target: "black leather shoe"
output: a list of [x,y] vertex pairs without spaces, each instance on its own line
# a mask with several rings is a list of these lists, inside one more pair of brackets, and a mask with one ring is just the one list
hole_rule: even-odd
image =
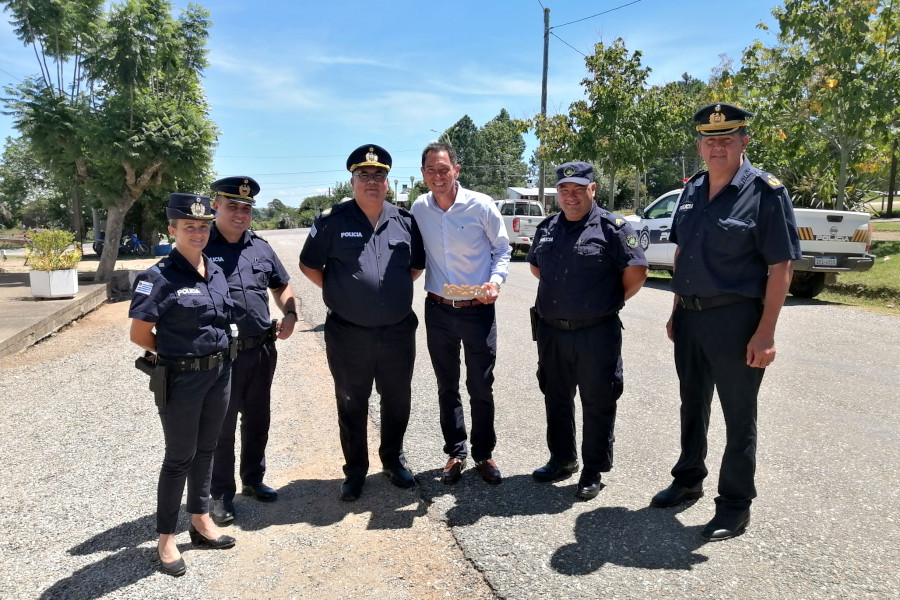
[[659,492],[651,499],[650,506],[661,508],[676,506],[688,500],[696,499],[702,497],[704,494],[701,483],[694,487],[686,487],[673,483],[667,488]]
[[463,459],[451,457],[444,468],[442,475],[442,482],[446,485],[456,484],[461,479],[462,472],[466,465],[466,460],[464,457]]
[[350,502],[355,501],[360,497],[365,480],[365,478],[360,476],[353,476],[345,479],[341,487],[340,499],[343,501]]
[[167,563],[163,562],[160,557],[160,571],[165,574],[174,577],[180,577],[186,573],[186,565],[182,557],[179,557],[179,559],[175,561]]
[[393,485],[404,489],[413,487],[416,482],[414,475],[407,469],[404,467],[400,466],[398,467],[385,467],[383,472],[390,480]]
[[592,475],[593,474],[582,473],[577,486],[575,496],[581,500],[590,500],[596,497],[603,486],[600,474]]
[[242,489],[242,495],[255,497],[258,500],[264,502],[272,502],[276,500],[278,495],[276,490],[262,483],[252,485],[244,485]]
[[475,468],[480,474],[483,480],[487,483],[493,485],[499,485],[502,481],[502,477],[498,467],[493,459],[488,459],[476,462]]
[[577,461],[566,463],[558,463],[552,460],[544,466],[535,470],[532,475],[535,480],[541,482],[551,482],[560,479],[564,479],[578,471],[579,467]]
[[191,541],[195,546],[206,546],[212,549],[228,549],[233,547],[236,542],[235,538],[227,535],[221,535],[215,539],[211,539],[206,537],[202,534],[190,523],[189,529],[189,533]]
[[736,537],[744,533],[750,521],[750,509],[734,514],[716,514],[712,520],[703,528],[700,534],[701,538],[708,542],[720,541]]
[[229,525],[233,522],[235,517],[234,513],[235,511],[232,498],[221,498],[223,499],[210,498],[210,515],[215,524],[219,526],[224,526]]

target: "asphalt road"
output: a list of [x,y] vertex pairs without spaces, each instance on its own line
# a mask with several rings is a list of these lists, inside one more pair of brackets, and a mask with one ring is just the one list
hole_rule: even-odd
[[[755,598],[900,598],[900,530],[897,523],[900,453],[897,403],[900,375],[895,358],[900,339],[898,319],[822,302],[787,300],[777,331],[778,359],[766,374],[759,401],[758,493],[749,530],[743,537],[716,544],[702,544],[698,531],[712,517],[715,480],[725,439],[721,413],[715,406],[711,424],[707,496],[690,506],[671,509],[649,509],[649,497],[670,483],[669,471],[678,455],[678,398],[671,346],[663,329],[672,301],[664,283],[650,281],[622,312],[624,328],[625,393],[619,404],[615,468],[603,478],[606,486],[593,502],[577,502],[573,496],[576,478],[550,485],[534,483],[529,473],[546,461],[543,402],[536,385],[536,348],[530,337],[528,313],[538,286],[523,260],[515,260],[497,306],[499,337],[495,392],[498,444],[494,455],[506,479],[500,487],[488,487],[470,470],[456,487],[443,487],[438,476],[445,460],[437,415],[436,386],[425,343],[423,276],[416,284],[415,309],[420,318],[412,416],[405,444],[411,467],[418,474],[431,516],[447,521],[468,559],[483,573],[497,594],[503,598],[666,597]],[[320,292],[300,275],[296,263],[307,229],[265,233],[294,277],[294,287],[309,322],[322,324],[325,312]],[[377,400],[374,396],[371,413],[377,417]]]

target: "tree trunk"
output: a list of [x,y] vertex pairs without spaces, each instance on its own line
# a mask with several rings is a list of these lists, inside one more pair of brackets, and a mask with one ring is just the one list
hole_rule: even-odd
[[896,139],[894,139],[891,151],[891,164],[888,191],[888,199],[886,217],[891,219],[893,216],[893,199],[896,192],[897,160],[897,149],[898,143]]
[[80,194],[77,183],[72,187],[71,198],[71,206],[70,225],[74,233],[75,239],[79,246],[83,243],[83,222],[82,218]]
[[837,197],[835,201],[835,210],[845,210],[846,202],[846,190],[845,190],[848,177],[849,151],[842,146],[840,149],[840,160],[839,175],[837,185]]
[[104,246],[95,277],[96,282],[108,282],[115,266],[119,251],[119,243],[122,237],[124,217],[134,200],[130,200],[130,193],[125,191],[121,201],[108,207]]
[[610,168],[609,184],[608,197],[608,210],[614,211],[615,207],[615,195],[616,183],[615,170]]
[[633,209],[635,210],[639,207],[640,203],[641,174],[639,170],[636,170],[635,185],[633,203]]

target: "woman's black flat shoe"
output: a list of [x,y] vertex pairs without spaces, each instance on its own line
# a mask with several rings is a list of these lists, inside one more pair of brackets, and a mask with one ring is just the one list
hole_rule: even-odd
[[236,542],[235,538],[227,535],[221,535],[215,539],[209,539],[203,535],[191,524],[189,527],[189,533],[191,541],[195,546],[201,546],[205,545],[212,549],[225,549],[232,548]]
[[162,573],[175,577],[180,577],[186,573],[186,565],[182,556],[177,560],[169,563],[163,562],[160,557],[160,569]]

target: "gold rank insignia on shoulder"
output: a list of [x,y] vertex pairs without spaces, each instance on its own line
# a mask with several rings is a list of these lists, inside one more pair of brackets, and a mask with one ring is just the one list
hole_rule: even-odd
[[767,181],[773,186],[777,186],[781,184],[780,180],[770,174],[767,174]]
[[196,217],[204,217],[206,212],[204,206],[200,203],[200,199],[198,197],[195,202],[191,206],[191,214]]
[[378,162],[378,155],[374,153],[374,148],[370,146],[368,153],[364,156],[366,156],[366,161],[369,162]]
[[622,219],[617,218],[615,222],[616,226],[621,226],[624,222],[624,220]]

